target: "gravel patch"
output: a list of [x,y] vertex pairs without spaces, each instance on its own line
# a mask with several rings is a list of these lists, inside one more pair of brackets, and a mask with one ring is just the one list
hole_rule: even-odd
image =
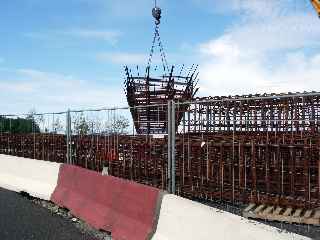
[[91,236],[95,239],[100,240],[112,240],[111,233],[97,230],[92,227],[85,222],[72,215],[72,214],[68,209],[64,208],[62,208],[52,202],[50,202],[32,197],[25,193],[21,193],[21,195],[31,201],[31,202],[48,210],[53,214],[57,215],[73,223],[74,226],[82,233],[84,233]]

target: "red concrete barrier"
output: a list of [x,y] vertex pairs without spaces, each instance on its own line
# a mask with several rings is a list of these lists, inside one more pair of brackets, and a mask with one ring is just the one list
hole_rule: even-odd
[[52,196],[51,200],[60,206],[67,208],[76,216],[82,219],[95,228],[111,232],[114,240],[142,240],[151,238],[155,230],[157,222],[157,218],[160,208],[161,194],[160,190],[150,187],[125,180],[109,176],[103,176],[95,172],[69,165],[62,165],[59,174],[58,184]]

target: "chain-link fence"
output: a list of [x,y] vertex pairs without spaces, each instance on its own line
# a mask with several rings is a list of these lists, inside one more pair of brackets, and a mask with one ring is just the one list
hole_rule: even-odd
[[[190,102],[176,102],[172,100],[159,105],[147,105],[118,108],[92,109],[78,111],[70,110],[59,113],[8,115],[0,116],[0,153],[50,161],[69,163],[107,174],[154,186],[185,197],[211,203],[217,201],[227,203],[229,211],[240,204],[253,202],[259,204],[289,206],[294,208],[313,209],[320,205],[319,181],[320,137],[320,106],[319,93],[289,96],[262,96],[197,99]],[[241,208],[235,208],[239,214]]]
[[66,119],[66,113],[53,113],[37,114],[32,112],[28,114],[16,115],[4,115],[0,116],[0,153],[5,154],[28,158],[38,159],[50,161],[62,162],[66,162],[66,141],[65,137]]
[[[47,113],[41,114],[33,113],[17,115],[0,115],[0,153],[28,158],[72,164],[96,171],[110,174],[116,176],[125,178],[164,189],[167,189],[167,132],[166,106],[153,106],[131,107],[78,110],[80,111],[70,110],[58,113]],[[150,134],[151,127],[156,134]],[[145,117],[146,113],[152,116]]]

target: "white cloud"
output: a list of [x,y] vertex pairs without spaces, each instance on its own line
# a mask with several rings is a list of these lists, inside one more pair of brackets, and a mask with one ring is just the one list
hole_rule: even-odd
[[45,72],[33,69],[20,69],[11,73],[11,78],[0,79],[0,88],[4,91],[0,96],[0,108],[2,113],[23,113],[28,112],[31,108],[35,108],[38,112],[55,111],[64,111],[69,108],[73,109],[86,108],[95,108],[109,106],[121,106],[125,105],[126,98],[121,85],[114,87],[106,83],[98,83],[94,81],[78,79],[70,75],[61,74],[57,73]]
[[320,37],[320,28],[318,24],[315,24],[316,18],[310,14],[294,14],[286,16],[281,16],[260,22],[251,21],[245,24],[233,27],[227,31],[231,41],[241,45],[242,48],[250,49],[260,53],[267,51],[274,51],[296,49],[311,46],[320,46],[319,35]]
[[19,83],[14,85],[9,83],[9,81],[4,81],[6,82],[0,82],[0,87],[3,91],[8,92],[15,92],[20,94],[23,93],[31,93],[33,90],[32,86],[29,85],[25,83]]
[[129,64],[127,65],[133,64],[137,65],[141,64],[145,64],[147,62],[147,58],[148,56],[146,54],[134,53],[116,52],[112,53],[107,52],[103,53],[99,53],[97,56],[97,59],[101,61],[107,61],[116,64]]
[[305,12],[307,8],[308,9],[312,9],[311,5],[309,1],[283,0],[270,0],[266,1],[262,0],[227,0],[229,1],[221,0],[193,0],[194,3],[202,8],[210,11],[215,13],[219,13],[228,15],[235,16],[234,14],[241,14],[243,17],[263,19],[264,18],[269,18],[274,16],[285,15],[290,12],[295,11]]
[[[139,53],[119,52],[101,52],[103,53],[98,53],[96,56],[97,60],[105,62],[108,62],[119,65],[138,65],[145,66],[147,63],[149,56],[150,55]],[[154,54],[152,58],[152,64],[156,64],[159,67],[162,62],[160,54],[156,52],[154,52]],[[173,60],[175,60],[176,56],[174,55],[170,55],[169,54],[168,59]]]
[[[234,11],[245,9],[247,13],[242,19],[227,29],[223,35],[219,37],[208,41],[199,45],[200,61],[200,79],[201,89],[199,93],[204,96],[209,95],[225,95],[272,92],[318,91],[320,90],[320,82],[318,79],[320,72],[319,63],[320,55],[317,53],[320,48],[320,27],[317,23],[318,19],[314,16],[312,11],[303,13],[300,11],[296,11],[291,8],[286,11],[276,11],[277,3],[281,3],[279,7],[283,7],[283,2],[274,0],[268,1],[242,1],[232,0]],[[259,13],[260,9],[273,12],[268,16]],[[265,8],[261,7],[267,2],[270,4]]]
[[237,44],[232,41],[232,39],[230,35],[226,35],[218,39],[210,41],[206,43],[200,45],[200,52],[206,55],[221,58],[227,58],[231,59],[236,58],[240,56],[240,50],[237,45]]
[[318,80],[320,72],[319,63],[320,65],[320,54],[309,58],[302,52],[287,53],[280,65],[268,67],[257,57],[241,57],[241,54],[231,58],[227,55],[216,59],[216,55],[211,55],[212,59],[207,61],[200,66],[200,93],[202,96],[215,95],[234,95],[239,94],[270,93],[316,91],[320,91],[320,81]]
[[147,0],[134,0],[136,1],[128,0],[118,0],[114,1],[104,1],[104,7],[107,11],[108,13],[117,17],[143,17],[149,14],[150,14],[150,8],[153,7],[153,1]]
[[72,29],[74,30],[63,31],[60,33],[67,35],[89,39],[94,39],[107,41],[113,44],[117,43],[117,42],[119,38],[122,34],[121,32],[112,30],[104,30],[82,29]]
[[108,42],[113,45],[115,45],[118,41],[122,34],[120,31],[115,30],[93,29],[76,28],[74,29],[60,30],[44,32],[32,32],[26,33],[23,35],[29,38],[41,40],[51,40],[52,38],[56,38],[61,39],[59,38],[64,37],[64,42],[66,37],[69,38],[78,38],[96,40],[100,40]]

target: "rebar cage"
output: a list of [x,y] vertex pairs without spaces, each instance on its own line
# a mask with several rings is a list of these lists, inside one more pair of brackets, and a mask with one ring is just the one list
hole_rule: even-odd
[[[182,75],[183,67],[178,75],[174,75],[174,65],[172,67],[169,75],[164,75],[160,78],[150,76],[150,67],[147,67],[145,76],[140,76],[139,72],[137,76],[133,76],[127,67],[125,67],[126,76],[125,85],[125,91],[127,98],[128,104],[131,108],[131,112],[135,125],[136,130],[138,134],[163,134],[167,133],[167,104],[169,100],[180,101],[184,102],[187,101],[191,101],[197,91],[196,87],[198,75],[197,67],[193,66],[185,76]],[[178,126],[182,118],[182,114],[176,117],[176,126]],[[161,111],[159,111],[159,106],[162,106]],[[185,110],[189,107],[185,104]]]

